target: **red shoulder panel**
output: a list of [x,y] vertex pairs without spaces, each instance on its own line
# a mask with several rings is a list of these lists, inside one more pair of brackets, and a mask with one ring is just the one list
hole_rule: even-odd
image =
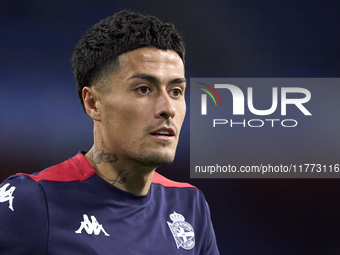
[[190,187],[198,189],[196,187],[188,183],[185,183],[173,181],[161,175],[156,172],[154,172],[153,179],[152,178],[152,183],[157,184],[161,184],[162,186],[169,187],[186,188]]
[[[37,182],[45,180],[46,181],[66,182],[75,181],[81,181],[85,180],[94,174],[95,172],[82,153],[78,153],[75,157],[69,159],[61,163],[44,170],[40,172],[36,175],[25,174]],[[17,174],[23,174],[22,172]]]

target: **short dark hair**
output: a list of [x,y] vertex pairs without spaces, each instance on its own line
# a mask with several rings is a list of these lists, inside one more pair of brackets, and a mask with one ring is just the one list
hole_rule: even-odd
[[102,20],[89,29],[82,37],[74,49],[71,61],[72,65],[72,69],[76,79],[78,96],[84,109],[84,103],[82,97],[82,89],[86,86],[92,87],[105,73],[113,68],[119,67],[118,57],[124,53],[143,47],[157,48],[163,50],[171,50],[176,52],[184,63],[185,51],[184,42],[179,34],[175,29],[174,25],[169,23],[163,23],[157,18],[153,16],[145,15],[124,10],[117,13],[107,18]]

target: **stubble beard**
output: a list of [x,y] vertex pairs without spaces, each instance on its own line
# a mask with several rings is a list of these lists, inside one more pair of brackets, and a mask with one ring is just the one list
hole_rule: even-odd
[[[146,148],[145,144],[142,144],[140,148],[140,162],[141,162],[143,166],[156,167],[165,166],[171,164],[174,160],[175,156],[175,152],[168,153],[164,154],[160,153],[155,153],[148,151],[147,146]],[[163,146],[164,147],[168,146],[164,143]]]
[[[154,168],[171,164],[174,160],[175,156],[175,151],[167,153],[156,152],[150,151],[146,143],[142,143],[144,144],[141,144],[138,152],[137,155],[126,155],[130,158],[137,162],[141,165],[145,167],[152,167]],[[164,142],[163,147],[165,147],[168,145]]]
[[[155,153],[151,151],[150,150],[147,143],[142,143],[140,146],[139,151],[138,160],[143,166],[156,167],[165,166],[170,164],[174,161],[176,149],[177,147],[177,141],[175,147],[171,152],[165,154],[159,153]],[[164,120],[161,120],[157,123],[154,125],[150,125],[144,128],[143,131],[147,133],[159,126],[164,124],[172,126],[175,130],[175,133],[179,134],[179,131],[172,119],[168,119]],[[170,146],[170,144],[166,142],[162,144],[164,148],[168,146]]]

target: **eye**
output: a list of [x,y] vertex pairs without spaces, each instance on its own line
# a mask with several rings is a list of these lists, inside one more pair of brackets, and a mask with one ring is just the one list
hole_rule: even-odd
[[146,86],[143,86],[136,88],[136,92],[140,94],[147,94],[151,92],[150,88]]
[[180,97],[182,94],[182,90],[177,88],[175,89],[174,89],[170,91],[170,95],[176,98]]

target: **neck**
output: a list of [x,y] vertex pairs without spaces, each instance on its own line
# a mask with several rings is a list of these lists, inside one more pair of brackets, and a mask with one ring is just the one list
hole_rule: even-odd
[[141,165],[130,161],[132,160],[126,160],[117,157],[117,155],[108,153],[103,150],[98,150],[95,144],[85,155],[86,158],[98,175],[103,179],[114,186],[120,189],[133,194],[140,195],[145,195],[148,193],[152,180],[153,175],[155,168],[141,166]]

